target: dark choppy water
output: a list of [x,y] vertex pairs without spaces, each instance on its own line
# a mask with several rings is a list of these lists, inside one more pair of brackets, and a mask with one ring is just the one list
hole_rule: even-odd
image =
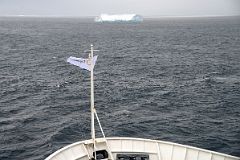
[[78,19],[10,18],[0,18],[0,156],[1,160],[14,160],[18,159],[33,160],[43,159],[51,153],[68,144],[90,138],[89,89],[89,73],[65,62],[69,56],[84,57],[83,50],[88,49],[91,43],[101,50],[95,70],[95,97],[98,113],[107,136],[126,136],[165,140],[195,146],[229,154],[240,156],[240,16],[224,18],[171,19],[147,20],[140,24],[96,24],[89,20]]

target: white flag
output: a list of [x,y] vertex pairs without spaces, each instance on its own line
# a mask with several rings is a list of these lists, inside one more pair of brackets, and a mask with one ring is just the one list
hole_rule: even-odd
[[[91,71],[91,66],[90,61],[91,60],[87,59],[72,57],[72,56],[68,58],[67,61],[68,62],[72,64],[80,67],[81,68],[85,69],[89,71]],[[93,63],[93,68],[94,68],[97,58],[97,56],[94,56],[93,59],[92,65]]]

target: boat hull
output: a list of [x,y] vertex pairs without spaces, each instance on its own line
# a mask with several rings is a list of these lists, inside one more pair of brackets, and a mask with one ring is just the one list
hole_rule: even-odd
[[[120,154],[133,154],[148,155],[150,160],[240,160],[240,158],[233,156],[208,150],[180,144],[164,141],[153,140],[136,138],[120,137],[113,137],[111,138],[105,138],[107,139],[99,138],[96,139],[96,146],[97,150],[105,150],[112,155],[113,159],[120,159],[116,157]],[[92,140],[85,140],[87,141],[82,141],[71,144],[57,151],[46,158],[45,160],[87,160],[91,159],[91,156],[93,152],[92,145]],[[111,157],[107,158],[111,160]]]

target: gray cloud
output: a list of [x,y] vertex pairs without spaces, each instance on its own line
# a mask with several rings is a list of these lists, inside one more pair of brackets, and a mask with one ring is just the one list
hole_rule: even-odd
[[135,13],[140,14],[144,16],[197,16],[220,15],[240,15],[240,0],[175,0],[87,0],[89,1],[83,0],[0,0],[0,15],[23,15],[64,16],[95,16],[104,13],[118,14],[121,13]]

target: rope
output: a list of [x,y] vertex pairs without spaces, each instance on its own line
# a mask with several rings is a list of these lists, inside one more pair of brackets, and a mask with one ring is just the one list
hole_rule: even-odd
[[108,150],[109,150],[111,159],[114,160],[113,156],[108,143],[107,141],[103,130],[99,119],[97,113],[95,109],[94,108],[94,112],[99,125],[101,131],[106,143]]

